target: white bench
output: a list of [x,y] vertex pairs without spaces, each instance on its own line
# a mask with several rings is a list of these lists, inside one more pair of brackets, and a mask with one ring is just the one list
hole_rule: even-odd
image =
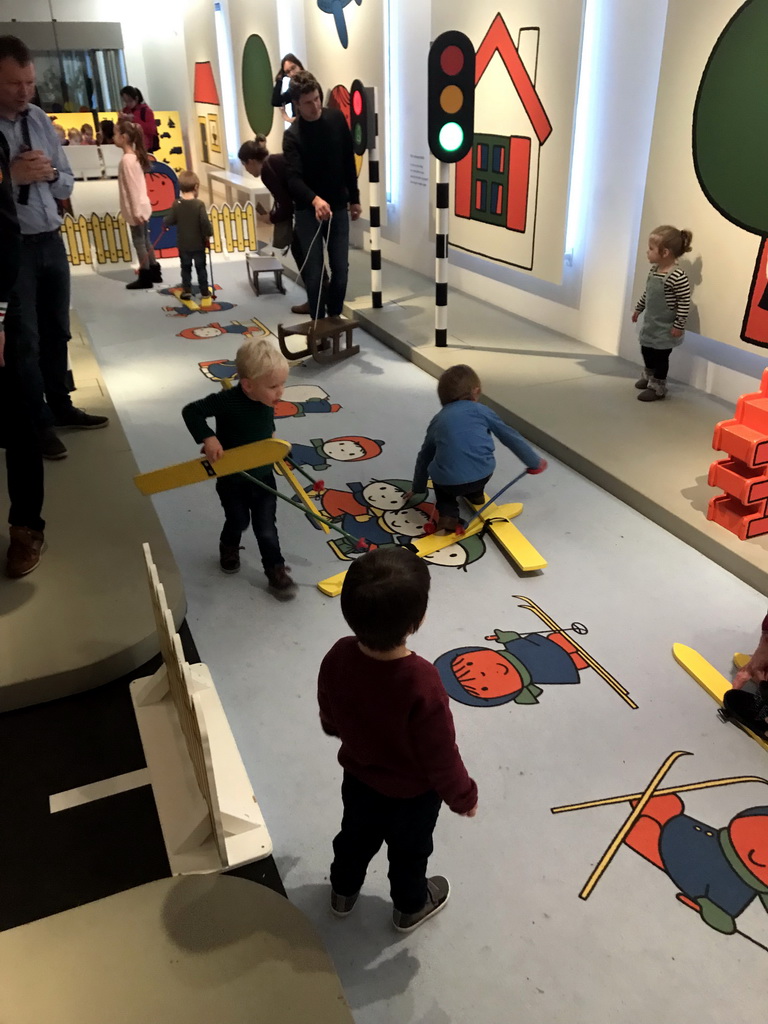
[[110,179],[118,176],[118,167],[123,154],[122,150],[118,147],[114,145],[105,145],[100,147],[104,166],[105,176]]
[[[235,203],[234,194],[238,195],[238,199],[244,207],[246,202],[251,202],[255,208],[258,201],[266,198],[270,199],[270,204],[261,204],[266,206],[271,205],[271,200],[269,191],[260,181],[252,176],[247,176],[227,171],[208,168],[207,172],[209,199],[213,203],[213,181],[224,184],[227,203],[231,206]],[[244,195],[247,197],[244,202],[240,197]]]
[[75,177],[84,180],[91,178],[102,178],[104,173],[102,159],[98,146],[87,145],[66,146],[66,155]]
[[272,843],[209,670],[205,665],[186,662],[148,544],[143,547],[163,664],[153,676],[135,680],[130,689],[170,865],[174,875],[218,872],[265,858],[272,853]]

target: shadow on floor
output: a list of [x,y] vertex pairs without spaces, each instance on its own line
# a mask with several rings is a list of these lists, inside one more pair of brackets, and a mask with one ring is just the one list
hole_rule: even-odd
[[[403,937],[393,930],[391,922],[392,907],[390,902],[377,896],[361,896],[351,915],[343,920],[332,917],[329,907],[330,886],[326,883],[305,885],[288,890],[289,899],[308,916],[320,933],[337,970],[350,1006],[356,1010],[375,1003],[388,1001],[405,992],[420,969],[422,963],[405,947],[389,955],[392,948],[402,941]],[[425,1023],[441,1024],[440,1018],[427,1017]]]

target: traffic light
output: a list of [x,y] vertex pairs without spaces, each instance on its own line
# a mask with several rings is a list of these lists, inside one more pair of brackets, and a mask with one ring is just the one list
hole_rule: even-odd
[[362,156],[373,143],[373,133],[369,118],[371,114],[367,92],[360,80],[355,80],[352,84],[350,91],[351,130],[355,155]]
[[449,31],[440,35],[431,45],[428,62],[428,142],[431,153],[439,160],[446,163],[456,163],[472,149],[474,132],[475,52],[471,41],[463,32]]

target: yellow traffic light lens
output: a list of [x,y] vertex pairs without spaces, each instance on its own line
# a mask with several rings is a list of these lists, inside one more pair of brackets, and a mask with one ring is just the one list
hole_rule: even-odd
[[449,85],[443,89],[440,95],[440,106],[445,113],[454,114],[460,110],[464,103],[464,93],[457,85]]
[[455,122],[447,122],[440,130],[438,138],[440,145],[445,152],[454,152],[460,148],[464,141],[464,130]]

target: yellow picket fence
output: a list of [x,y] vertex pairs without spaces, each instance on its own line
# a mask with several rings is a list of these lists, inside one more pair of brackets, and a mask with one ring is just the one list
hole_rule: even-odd
[[[89,217],[65,215],[61,230],[69,261],[72,265],[91,264],[95,261],[99,264],[128,262],[132,260],[129,231],[122,216],[109,214],[101,215],[94,213]],[[213,230],[213,250],[218,253],[225,251],[229,253],[251,251],[257,249],[256,215],[252,204],[248,203],[244,206],[237,204],[231,207],[227,204],[210,207],[209,213]]]

